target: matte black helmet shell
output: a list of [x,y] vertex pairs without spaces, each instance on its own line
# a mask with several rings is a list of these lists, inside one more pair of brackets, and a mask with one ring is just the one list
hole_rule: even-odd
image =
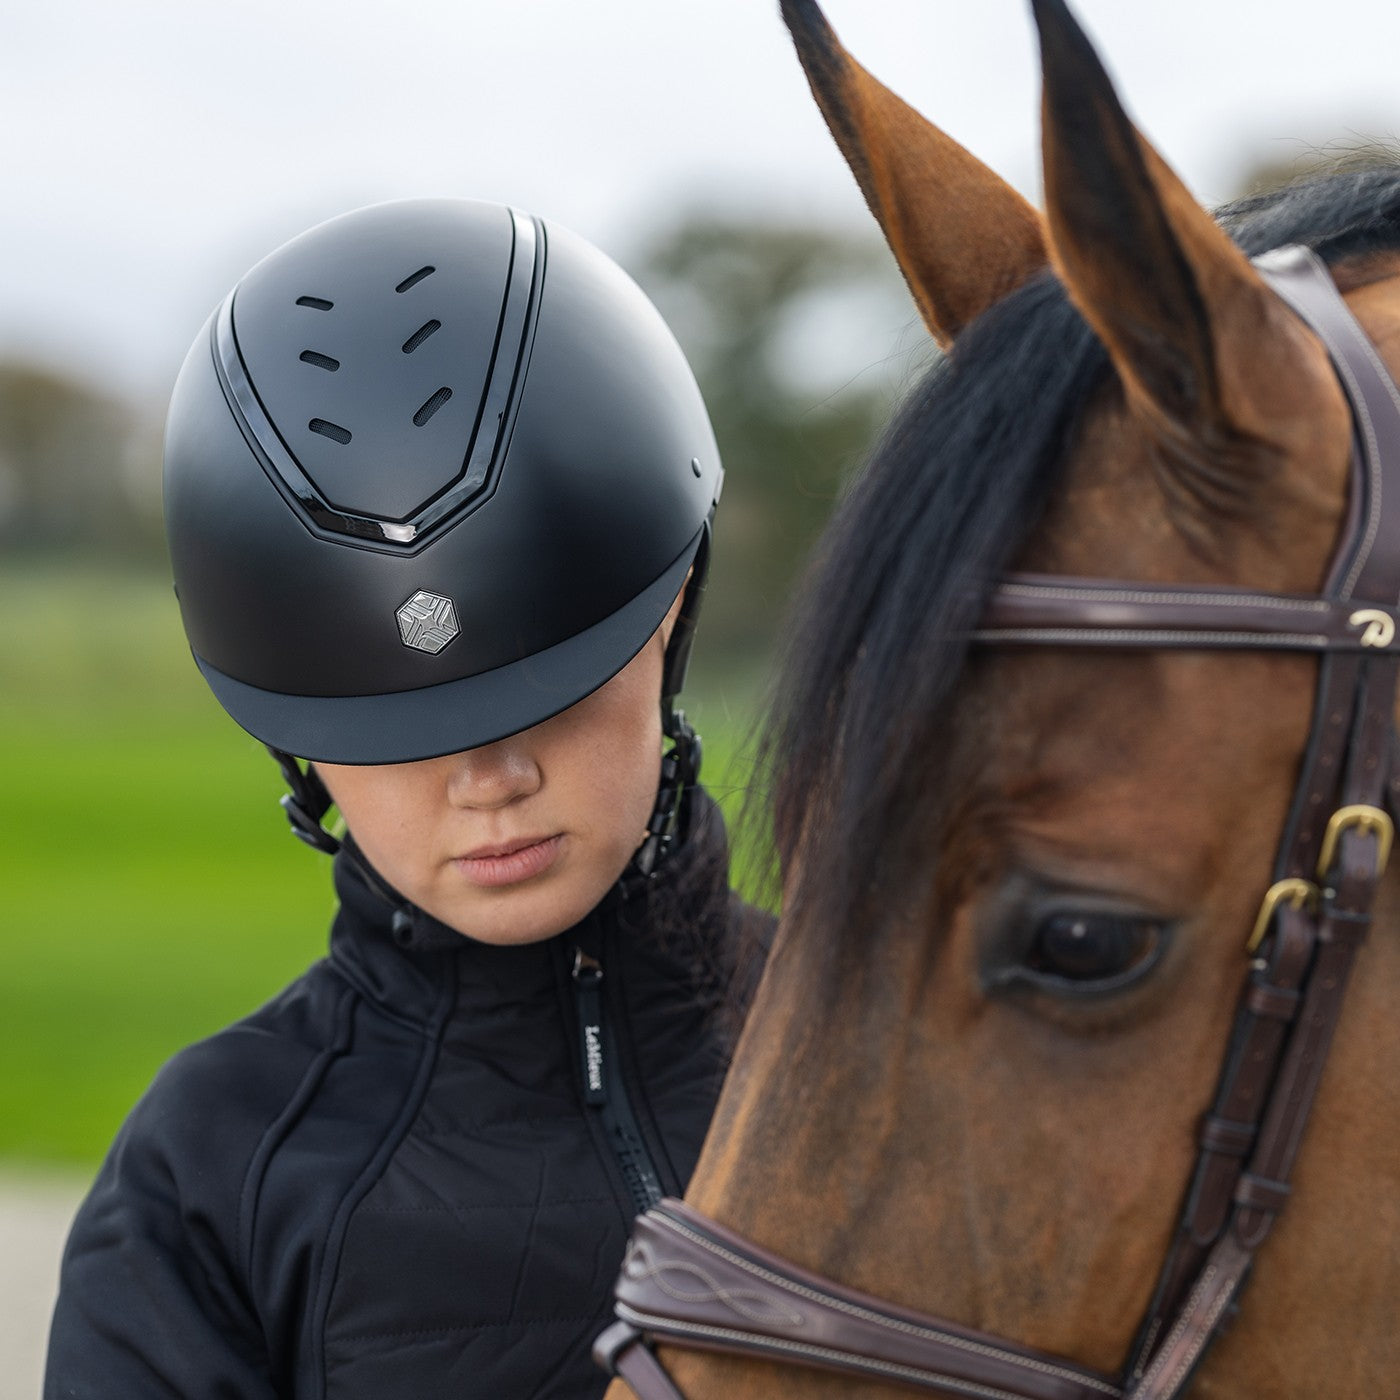
[[[723,472],[706,410],[683,353],[649,300],[613,262],[573,233],[501,206],[452,199],[378,204],[326,222],[284,245],[246,275],[195,342],[174,388],[165,443],[165,510],[175,582],[187,635],[201,671],[232,718],[268,745],[305,758],[350,764],[408,761],[471,748],[536,724],[583,698],[623,667],[653,634],[694,566],[701,575]],[[668,664],[667,693],[680,687],[686,645]]]

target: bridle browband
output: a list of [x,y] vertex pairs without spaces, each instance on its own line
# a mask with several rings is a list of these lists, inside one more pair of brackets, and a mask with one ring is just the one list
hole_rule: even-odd
[[1370,926],[1371,909],[1393,838],[1396,803],[1393,722],[1400,644],[1400,394],[1321,261],[1307,249],[1289,246],[1255,260],[1260,272],[1324,342],[1347,395],[1355,425],[1349,515],[1320,597],[1021,574],[1007,576],[993,593],[972,639],[982,645],[1299,651],[1320,656],[1312,727],[1269,886],[1245,948],[1252,959],[1176,1232],[1129,1361],[1118,1378],[850,1290],[776,1257],[679,1201],[666,1200],[637,1220],[616,1291],[618,1321],[598,1339],[594,1357],[644,1400],[684,1400],[652,1350],[654,1344],[747,1354],[986,1400],[1169,1400],[1181,1394],[1237,1301],[1254,1259],[1290,1194],[1289,1180],[1341,1008],[1348,974]]

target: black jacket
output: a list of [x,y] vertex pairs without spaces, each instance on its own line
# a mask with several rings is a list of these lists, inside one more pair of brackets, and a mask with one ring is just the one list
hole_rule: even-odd
[[722,1076],[726,1047],[713,1015],[745,909],[729,891],[722,822],[701,796],[694,831],[643,894],[613,893],[575,929],[540,944],[503,948],[476,943],[416,912],[396,911],[343,853],[335,871],[341,901],[328,955],[261,1011],[171,1060],[126,1122],[72,1228],[50,1343],[45,1400],[270,1400],[411,1400],[599,1396],[606,1384],[589,1359],[590,1340],[602,1329],[631,1218],[650,1192],[678,1193],[692,1171]]

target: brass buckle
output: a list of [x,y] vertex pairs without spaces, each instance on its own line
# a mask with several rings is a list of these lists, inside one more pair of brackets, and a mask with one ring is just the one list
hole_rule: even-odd
[[1319,879],[1326,880],[1335,859],[1341,835],[1348,829],[1358,828],[1363,832],[1377,836],[1377,857],[1376,880],[1385,873],[1394,839],[1394,826],[1388,814],[1378,808],[1367,805],[1350,805],[1339,808],[1331,817],[1322,844],[1317,870]]
[[1314,906],[1318,897],[1318,889],[1312,882],[1298,878],[1287,878],[1272,885],[1263,898],[1257,919],[1246,946],[1246,953],[1253,955],[1264,939],[1274,915],[1280,905],[1286,903],[1294,909]]

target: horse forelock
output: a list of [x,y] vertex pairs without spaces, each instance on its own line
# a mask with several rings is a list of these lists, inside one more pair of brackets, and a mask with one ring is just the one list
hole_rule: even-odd
[[[969,651],[968,634],[995,579],[1024,548],[1065,465],[1082,413],[1111,370],[1103,347],[1048,273],[1018,289],[969,326],[902,405],[830,524],[799,591],[762,748],[787,917],[819,932],[806,946],[834,958],[890,906],[890,895],[935,875],[933,834],[957,793],[948,740]],[[1399,161],[1364,169],[1339,170],[1225,207],[1219,218],[1250,256],[1292,242],[1310,246],[1332,265],[1400,247],[1400,165]]]

